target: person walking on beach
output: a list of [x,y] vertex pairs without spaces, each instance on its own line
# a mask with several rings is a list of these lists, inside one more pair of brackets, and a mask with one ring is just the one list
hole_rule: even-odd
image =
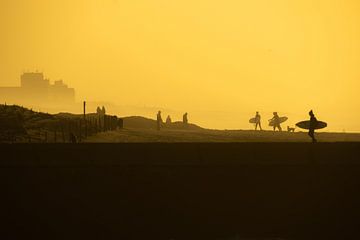
[[255,130],[257,130],[258,125],[259,127],[259,129],[262,130],[261,123],[261,117],[258,111],[257,110],[255,117]]
[[169,125],[173,122],[172,121],[170,115],[168,115],[166,119],[166,124]]
[[273,126],[273,130],[275,131],[277,127],[279,130],[280,131],[282,131],[282,129],[280,125],[280,119],[277,112],[273,112],[273,118],[269,120],[274,122]]
[[187,111],[183,116],[183,124],[187,125],[188,123],[188,116],[187,118],[188,114]]
[[308,135],[311,137],[313,143],[315,143],[318,141],[315,138],[315,129],[317,125],[317,121],[318,122],[312,110],[309,113],[310,119],[310,123]]
[[161,111],[158,111],[157,116],[157,130],[160,131],[161,127],[161,126],[163,123],[163,121],[161,115]]

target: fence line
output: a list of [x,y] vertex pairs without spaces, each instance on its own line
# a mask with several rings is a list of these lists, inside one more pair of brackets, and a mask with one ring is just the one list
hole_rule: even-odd
[[118,116],[104,115],[93,115],[89,116],[86,116],[85,121],[82,117],[64,118],[49,122],[34,131],[34,129],[30,129],[33,133],[33,135],[28,134],[27,138],[28,142],[61,142],[65,143],[70,142],[70,143],[81,142],[90,136],[92,136],[102,132],[114,131],[123,128],[123,119],[116,117]]

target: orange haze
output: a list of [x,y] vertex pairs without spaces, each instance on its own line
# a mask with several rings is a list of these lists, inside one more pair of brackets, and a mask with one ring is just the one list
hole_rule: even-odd
[[290,118],[288,125],[307,118],[308,110],[313,109],[318,118],[329,123],[328,131],[360,131],[360,0],[249,0],[183,0],[179,1],[159,0],[60,0],[0,0],[0,86],[18,85],[20,74],[24,71],[42,71],[51,79],[61,78],[77,91],[77,100],[108,101],[121,105],[146,106],[171,110],[177,114],[173,119],[180,118],[183,111],[189,112],[189,120],[211,128],[249,128],[248,119],[254,115],[256,110],[261,112],[264,120],[269,119],[273,110]]

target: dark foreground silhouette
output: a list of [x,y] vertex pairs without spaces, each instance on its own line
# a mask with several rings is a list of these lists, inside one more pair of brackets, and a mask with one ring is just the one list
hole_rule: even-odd
[[310,120],[310,126],[308,134],[311,138],[313,143],[317,142],[316,138],[315,137],[315,129],[317,124],[317,120],[312,110],[309,113],[310,118],[309,122]]
[[194,143],[138,144],[0,144],[1,159],[0,164],[1,206],[0,239],[359,239],[360,195],[358,184],[360,180],[360,143]]
[[271,119],[269,119],[269,126],[273,127],[273,131],[275,131],[277,128],[280,132],[282,131],[281,124],[282,123],[284,122],[289,118],[285,117],[279,117],[278,113],[277,112],[273,112],[273,118]]
[[251,118],[249,121],[249,123],[251,123],[255,125],[255,129],[256,131],[258,126],[260,130],[262,130],[261,123],[261,116],[258,111],[257,111],[255,115],[255,117]]

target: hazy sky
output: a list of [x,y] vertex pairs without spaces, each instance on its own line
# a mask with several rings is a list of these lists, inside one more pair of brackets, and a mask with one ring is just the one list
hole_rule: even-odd
[[251,128],[247,121],[258,109],[262,114],[264,120],[269,119],[273,110],[290,117],[290,125],[300,120],[306,119],[308,110],[313,109],[318,118],[329,123],[329,130],[360,131],[360,1],[354,0],[196,0],[0,0],[0,86],[18,85],[20,74],[25,70],[39,70],[52,80],[61,79],[77,90],[77,100],[103,100],[125,105],[147,105],[189,112],[190,119],[208,127],[221,128]]

